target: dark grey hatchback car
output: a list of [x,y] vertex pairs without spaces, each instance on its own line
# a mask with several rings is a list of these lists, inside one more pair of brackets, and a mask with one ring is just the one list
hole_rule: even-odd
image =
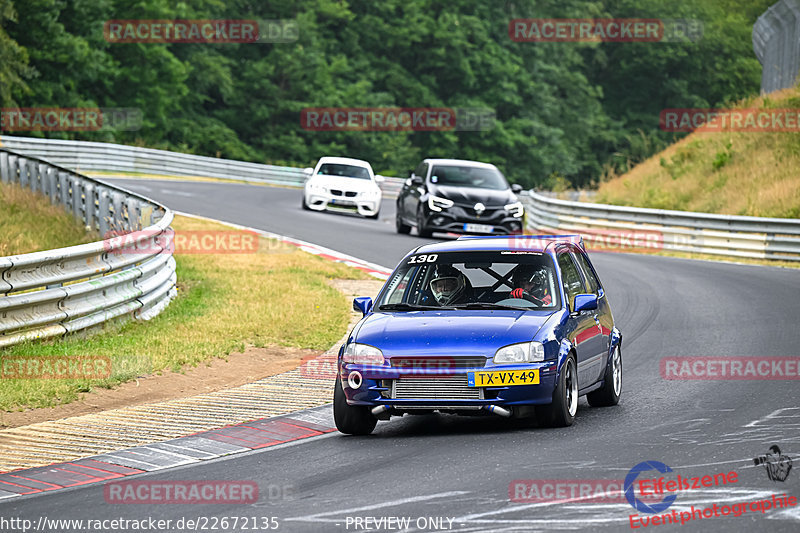
[[396,229],[398,233],[409,233],[412,226],[417,228],[418,236],[430,237],[433,232],[447,232],[461,234],[497,235],[520,234],[523,230],[524,207],[515,194],[523,189],[518,185],[510,186],[501,172],[493,165],[479,162],[453,159],[425,159],[406,181],[397,199]]

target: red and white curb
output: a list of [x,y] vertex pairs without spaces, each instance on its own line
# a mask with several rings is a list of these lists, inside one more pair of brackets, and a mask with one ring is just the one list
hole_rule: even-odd
[[15,497],[53,491],[70,487],[105,482],[110,480],[209,460],[221,457],[319,436],[335,431],[331,406],[327,405],[286,415],[251,421],[224,427],[162,442],[140,446],[52,465],[19,470],[0,474],[0,501]]

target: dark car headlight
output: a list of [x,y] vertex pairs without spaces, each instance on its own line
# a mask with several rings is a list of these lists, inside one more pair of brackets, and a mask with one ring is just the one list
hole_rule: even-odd
[[451,207],[455,204],[453,201],[445,198],[429,195],[428,198],[428,206],[430,210],[438,212]]
[[511,215],[517,218],[521,218],[524,213],[524,208],[522,203],[518,201],[504,206],[505,210]]

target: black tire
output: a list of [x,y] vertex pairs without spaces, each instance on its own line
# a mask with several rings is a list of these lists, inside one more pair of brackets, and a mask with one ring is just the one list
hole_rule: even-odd
[[372,415],[368,407],[364,406],[351,406],[347,404],[346,398],[339,378],[337,378],[335,384],[333,408],[336,427],[342,433],[354,435],[369,435],[374,429],[377,423],[377,419]]
[[379,211],[372,215],[368,215],[366,218],[377,220],[379,219],[380,212]]
[[310,210],[310,209],[306,202],[305,195],[304,193],[302,196],[301,205],[304,210]]
[[609,364],[607,364],[604,376],[604,385],[599,389],[587,394],[587,400],[590,406],[595,407],[605,407],[617,405],[620,399],[622,383],[622,363],[621,348],[617,346],[612,356]]
[[428,230],[424,225],[424,218],[422,209],[420,208],[417,213],[417,232],[419,237],[428,238],[432,237],[432,231]]
[[396,229],[397,233],[402,234],[409,234],[411,230],[411,226],[408,225],[403,222],[399,212],[396,215]]
[[566,360],[559,375],[557,386],[553,394],[553,402],[548,405],[536,406],[536,417],[539,424],[551,427],[566,427],[572,425],[577,411],[578,395],[577,369],[574,356],[570,355]]

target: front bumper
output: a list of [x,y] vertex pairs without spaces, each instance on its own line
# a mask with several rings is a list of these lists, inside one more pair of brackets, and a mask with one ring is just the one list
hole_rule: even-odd
[[[473,208],[456,205],[441,211],[431,211],[427,208],[424,209],[424,223],[427,230],[438,232],[447,232],[461,234],[474,234],[497,235],[522,234],[524,229],[523,217],[512,217],[504,208],[490,208],[480,216],[476,215]],[[469,228],[474,225],[491,227],[481,228],[478,232]]]
[[[440,409],[444,410],[475,409],[490,405],[503,406],[550,404],[557,380],[557,360],[551,360],[545,362],[520,365],[502,365],[478,368],[443,370],[427,370],[419,369],[405,370],[389,366],[381,367],[366,365],[339,363],[339,371],[344,392],[349,405],[375,406],[385,405],[398,410],[411,409]],[[539,369],[539,383],[535,385],[524,385],[485,387],[467,387],[467,373],[474,371],[505,370],[526,370]],[[396,379],[414,384],[412,396],[397,397]],[[347,378],[354,372],[360,373],[360,386],[352,389]]]
[[312,210],[320,211],[329,210],[333,211],[357,213],[363,216],[373,216],[378,213],[380,206],[381,198],[373,196],[366,198],[360,196],[350,197],[336,196],[326,192],[312,191],[314,192],[305,192],[306,202],[307,206]]

